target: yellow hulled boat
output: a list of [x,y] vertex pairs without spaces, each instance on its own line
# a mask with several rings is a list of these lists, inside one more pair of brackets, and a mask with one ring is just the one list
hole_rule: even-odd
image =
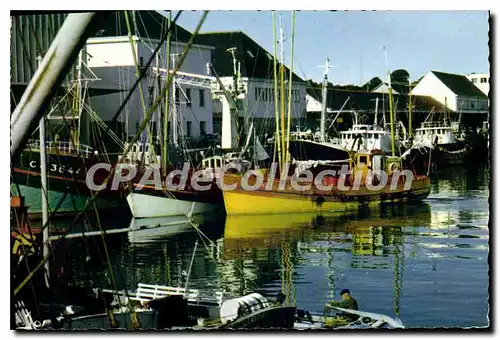
[[[257,177],[244,178],[240,175],[226,175],[223,182],[234,187],[223,191],[224,203],[227,215],[264,214],[322,212],[341,212],[355,210],[362,206],[376,206],[386,202],[403,202],[413,200],[420,200],[426,198],[430,192],[430,179],[426,176],[412,174],[410,187],[404,176],[399,176],[397,182],[393,182],[393,177],[400,166],[397,162],[397,158],[390,157],[386,158],[382,153],[370,152],[356,154],[356,163],[351,162],[351,174],[363,173],[359,188],[353,185],[342,188],[335,185],[338,181],[338,177],[329,177],[330,182],[334,183],[330,190],[322,190],[314,183],[315,179],[308,182],[301,181],[300,186],[310,185],[309,190],[296,190],[292,185],[290,177],[283,179],[281,185],[279,178],[265,178],[261,185],[254,190],[246,190],[242,184],[242,180],[247,181],[248,185],[255,186]],[[388,172],[388,182],[380,188],[376,186],[369,187],[366,183],[366,169],[378,169]]]

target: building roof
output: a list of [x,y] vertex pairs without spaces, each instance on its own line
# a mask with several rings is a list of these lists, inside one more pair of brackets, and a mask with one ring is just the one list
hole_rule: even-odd
[[[240,31],[232,32],[219,32],[199,34],[200,44],[216,47],[211,53],[213,66],[216,71],[218,76],[222,77],[233,76],[233,62],[232,55],[226,49],[236,47],[235,57],[241,64],[240,72],[242,77],[266,79],[273,79],[274,65],[273,56],[246,34]],[[300,82],[305,81],[293,73],[293,81]],[[285,67],[288,72],[287,78],[289,78],[289,69]]]
[[[327,107],[332,110],[340,110],[348,98],[350,98],[343,110],[370,111],[375,111],[375,106],[376,98],[379,98],[379,102],[378,106],[379,112],[383,110],[385,105],[387,110],[388,96],[386,93],[354,91],[350,91],[335,89],[328,89],[327,94]],[[428,96],[413,95],[412,97],[413,111],[429,111],[433,108],[438,109],[443,109],[443,104]],[[395,94],[393,96],[397,111],[406,111],[408,103],[408,96],[405,94]],[[308,87],[305,92],[320,102],[321,102],[321,87]]]
[[[128,15],[133,34],[143,38],[161,39],[167,31],[168,27],[168,15],[165,16],[155,11],[138,10],[140,11],[129,11]],[[128,36],[128,31],[124,13],[124,11],[113,11],[111,17],[113,18],[100,23],[97,36],[101,37],[124,36]],[[174,24],[171,35],[171,41],[187,43],[193,34],[177,24]],[[136,28],[134,28],[134,23],[132,13],[135,15]],[[198,43],[198,38],[194,38],[194,43]]]
[[445,85],[453,92],[458,95],[472,96],[479,97],[486,97],[484,93],[473,84],[466,76],[435,71],[433,69],[432,73]]
[[[408,85],[404,85],[392,82],[391,84],[393,91],[395,91],[400,94],[406,94],[410,91],[408,91],[409,87]],[[386,82],[382,82],[384,83],[381,83],[372,89],[371,92],[373,92],[385,85],[388,89],[388,83]]]

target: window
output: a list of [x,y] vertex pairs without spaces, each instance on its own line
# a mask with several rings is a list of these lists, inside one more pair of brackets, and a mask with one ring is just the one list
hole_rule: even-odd
[[174,103],[178,103],[181,102],[180,97],[180,91],[178,87],[176,87],[175,90],[174,96],[175,100],[174,98]]
[[143,57],[140,57],[139,66],[142,67],[143,67],[144,63],[143,65]]
[[379,139],[379,134],[378,133],[374,133],[374,139]]
[[470,102],[470,108],[473,109],[475,108],[475,106],[473,102]]
[[360,156],[359,159],[359,164],[366,164],[367,162],[367,156]]
[[188,137],[191,137],[192,129],[192,123],[191,121],[187,121],[187,126],[186,133]]
[[186,90],[187,104],[186,102],[187,107],[191,107],[191,90],[192,89],[188,88]]
[[204,121],[200,121],[200,135],[206,135],[206,122]]
[[475,82],[476,84],[478,79],[477,78],[473,78],[472,77],[471,82],[475,84]]
[[480,83],[487,83],[487,78],[484,77],[480,79]]
[[205,105],[205,100],[204,95],[205,91],[203,89],[199,89],[199,107],[204,107]]

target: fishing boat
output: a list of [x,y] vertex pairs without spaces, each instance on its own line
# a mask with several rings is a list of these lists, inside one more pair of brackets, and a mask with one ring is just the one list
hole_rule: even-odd
[[[243,166],[242,171],[249,167],[248,161],[243,159],[244,147],[242,152],[230,152],[238,149],[236,134],[237,99],[241,91],[241,86],[237,85],[229,91],[225,87],[212,66],[213,76],[181,72],[170,66],[168,57],[166,68],[162,68],[158,65],[151,70],[157,74],[159,84],[162,78],[172,77],[172,91],[167,87],[167,98],[163,112],[159,112],[163,121],[163,145],[159,156],[149,157],[150,163],[144,161],[148,157],[140,156],[140,163],[141,168],[137,173],[144,173],[151,164],[155,163],[160,164],[162,187],[158,189],[151,185],[143,186],[135,180],[127,197],[127,201],[133,216],[137,218],[144,218],[168,216],[190,216],[198,214],[224,212],[222,191],[215,185],[217,169],[219,166],[239,164]],[[200,163],[194,155],[187,155],[187,145],[179,140],[178,107],[179,101],[176,97],[176,91],[178,84],[196,85],[201,88],[208,88],[211,92],[213,98],[220,98],[222,102],[222,124],[223,128],[220,151],[224,154],[205,157]],[[184,188],[175,189],[166,185],[173,171],[179,171],[186,162],[190,164]],[[197,180],[201,186],[210,186],[210,190],[198,190],[191,185],[192,175],[200,169],[208,176]],[[137,164],[140,152],[155,151],[153,146],[138,147],[132,146],[140,151],[125,157],[126,161]],[[239,74],[234,53],[231,49],[227,51],[233,54],[235,84],[239,84]],[[172,119],[172,135],[169,141],[167,135],[168,117],[171,113]],[[170,146],[171,152],[166,148]]]
[[[288,176],[282,179],[267,175],[260,186],[253,190],[247,190],[241,185],[242,176],[227,174],[224,179],[224,185],[233,186],[230,190],[223,190],[225,208],[228,215],[237,214],[252,214],[314,212],[339,212],[360,209],[358,207],[378,205],[385,202],[396,202],[426,199],[430,191],[430,180],[427,176],[412,174],[411,179],[404,178],[399,171],[402,167],[400,158],[389,157],[381,152],[374,151],[364,153],[360,152],[356,154],[355,158],[347,163],[350,172],[347,177],[347,189],[338,187],[340,176],[326,176],[321,179],[325,186],[330,185],[330,189],[323,190],[315,185],[316,178],[306,181],[301,181],[300,185],[310,187],[305,190],[296,190],[291,182],[293,177]],[[370,183],[365,180],[370,180],[366,175],[368,168],[388,172],[387,182],[379,188],[369,187]],[[359,172],[362,178],[359,187],[351,186]],[[247,180],[250,186],[255,186],[255,177]],[[341,164],[337,164],[336,169],[340,169]],[[410,182],[410,186],[405,182]]]
[[[108,157],[100,157],[90,146],[80,145],[76,148],[72,148],[69,141],[46,142],[47,166],[47,176],[48,188],[47,193],[49,210],[59,216],[74,214],[84,208],[94,193],[87,184],[86,180],[87,170],[97,163],[109,162]],[[40,143],[32,140],[23,151],[19,160],[14,162],[12,170],[11,192],[15,195],[21,195],[25,197],[26,204],[29,208],[29,214],[31,218],[40,218],[42,214],[42,206],[40,198],[42,194],[40,159]],[[111,184],[109,181],[106,189],[95,200],[95,204],[101,211],[108,210],[123,209],[126,205],[125,197],[120,190],[108,190]],[[110,173],[104,169],[98,169],[93,176],[95,184],[100,185]],[[94,212],[94,204],[87,207],[90,213]]]
[[[303,310],[297,310],[296,319],[293,328],[302,330],[311,329],[400,329],[405,328],[403,322],[398,318],[393,318],[386,315],[331,306],[326,304],[324,314],[312,314]],[[341,313],[346,313],[355,316],[352,321],[337,322],[337,315]]]
[[[199,191],[194,189],[190,186],[183,190],[179,189],[178,190],[169,188],[163,184],[162,189],[158,189],[153,185],[142,185],[138,183],[133,183],[133,190],[128,194],[126,198],[132,214],[134,218],[150,218],[176,216],[191,216],[201,214],[223,212],[224,207],[222,194],[218,188],[213,184],[213,180],[209,180],[203,185],[212,185],[209,191]],[[188,177],[187,182],[189,186],[189,183],[192,177]],[[138,186],[142,189],[137,190]]]
[[463,162],[464,158],[468,151],[467,144],[463,141],[458,141],[450,125],[445,122],[424,122],[420,128],[415,129],[415,142],[429,142],[435,145],[433,161],[434,159],[437,164],[448,165],[459,164]]
[[254,293],[231,299],[224,299],[221,293],[216,292],[212,295],[203,295],[199,290],[146,284],[140,283],[136,292],[105,290],[96,289],[95,293],[104,303],[104,311],[85,315],[85,310],[72,311],[51,320],[46,319],[42,322],[18,317],[18,329],[55,329],[78,330],[109,330],[113,329],[154,330],[166,329],[171,330],[203,330],[257,328],[293,328],[296,308],[282,305],[283,300],[267,298],[258,293]]
[[[41,191],[42,162],[47,170],[47,197],[49,209],[52,213],[57,211],[57,216],[77,213],[86,206],[94,192],[88,186],[86,180],[87,170],[97,163],[105,163],[112,164],[116,162],[116,157],[108,153],[104,146],[102,133],[114,143],[107,146],[111,148],[116,144],[121,144],[118,138],[105,124],[92,109],[88,103],[88,90],[89,82],[94,80],[95,76],[86,66],[83,61],[83,49],[79,55],[76,78],[67,84],[68,90],[60,100],[50,108],[47,118],[42,119],[38,129],[39,138],[31,138],[19,156],[12,159],[11,182],[11,191],[13,195],[24,196],[32,218],[40,218],[42,214]],[[101,210],[121,209],[126,206],[125,197],[120,191],[114,191],[104,190],[101,196],[95,199],[96,207]],[[95,182],[100,185],[108,174],[107,170],[101,169],[94,174]],[[94,205],[88,205],[88,212],[94,212]],[[46,124],[51,129],[46,137],[45,133]],[[90,133],[94,131],[96,135]]]
[[433,120],[435,113],[433,109],[420,126],[420,128],[415,129],[414,139],[412,145],[401,156],[406,159],[407,163],[417,171],[424,171],[428,173],[434,171],[438,168],[453,165],[463,164],[471,153],[472,149],[470,144],[462,137],[457,137],[456,132],[457,129],[451,123],[446,113],[441,120]]

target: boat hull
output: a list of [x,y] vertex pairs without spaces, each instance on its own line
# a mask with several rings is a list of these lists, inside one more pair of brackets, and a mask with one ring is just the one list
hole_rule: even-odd
[[[83,193],[75,192],[67,192],[47,189],[49,214],[55,212],[55,216],[63,216],[72,215],[79,212],[85,208],[91,197]],[[36,186],[11,184],[11,192],[15,195],[21,195],[25,197],[25,202],[30,218],[40,219],[42,215],[42,202],[41,198],[42,192],[41,188]],[[117,197],[100,195],[95,198],[95,205],[99,211],[122,210],[127,208],[125,200],[118,196]],[[90,212],[94,211],[94,205],[91,203],[87,209]]]
[[407,190],[403,190],[403,184],[399,185],[396,190],[391,191],[386,187],[378,191],[359,190],[351,192],[347,191],[343,192],[338,191],[324,192],[320,194],[315,192],[309,193],[297,191],[270,191],[264,190],[246,191],[240,188],[228,191],[223,191],[226,215],[270,214],[281,213],[310,213],[333,212],[343,212],[356,210],[364,206],[377,206],[382,203],[399,202],[413,200],[420,200],[426,198],[430,192],[430,179],[424,176],[420,176],[412,181],[411,189]]
[[[102,161],[99,157],[85,158],[77,154],[59,154],[47,153],[47,177],[49,213],[56,210],[56,216],[76,214],[80,212],[95,193],[88,186],[86,180],[87,175],[86,171],[92,166]],[[35,218],[40,218],[42,213],[41,200],[42,193],[41,188],[40,155],[38,151],[23,151],[19,159],[13,161],[13,166],[11,174],[11,192],[15,195],[25,195],[25,201],[30,217]],[[106,210],[127,208],[124,194],[119,190],[107,190],[113,184],[109,181],[106,189],[100,192],[95,200],[96,206],[99,211]],[[94,177],[96,184],[102,183],[109,173],[104,169],[100,169],[95,172]],[[88,212],[94,211],[94,204],[88,206]]]
[[221,211],[224,208],[222,202],[218,203],[216,202],[212,203],[199,200],[194,194],[171,191],[167,193],[160,191],[155,193],[151,192],[139,192],[133,191],[127,197],[127,202],[134,218],[150,218],[157,217],[180,216],[188,216]]
[[134,328],[131,315],[130,313],[114,313],[114,318],[117,324],[116,327],[111,327],[108,315],[104,313],[64,320],[61,326],[62,329],[81,330],[97,330],[126,329],[130,330],[135,329],[140,329],[144,330],[153,329],[161,329],[184,330],[191,329],[195,330],[236,329],[285,328],[293,328],[294,324],[296,308],[279,306],[266,308],[243,316],[225,325],[218,324],[206,327],[198,326],[193,322],[187,322],[183,325],[177,325],[169,327],[163,327],[159,325],[164,323],[159,320],[159,315],[151,311],[140,311],[136,313],[137,319],[139,323],[138,328]]

